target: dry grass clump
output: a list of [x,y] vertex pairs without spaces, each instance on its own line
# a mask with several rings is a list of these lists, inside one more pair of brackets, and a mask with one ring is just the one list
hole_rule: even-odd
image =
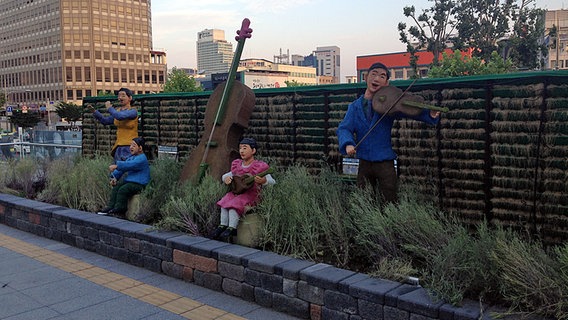
[[97,157],[90,159],[77,156],[78,157],[65,157],[54,160],[47,166],[46,173],[47,177],[45,187],[42,192],[38,195],[38,200],[84,211],[95,212],[104,207],[110,194],[111,186],[109,185],[108,170],[111,159],[107,157]]
[[208,175],[206,175],[198,186],[194,185],[190,182],[180,185],[178,189],[173,189],[171,193],[165,195],[168,197],[160,208],[160,218],[154,225],[157,229],[176,230],[187,232],[193,235],[205,235],[219,224],[219,210],[215,204],[227,191],[227,187],[220,182]]

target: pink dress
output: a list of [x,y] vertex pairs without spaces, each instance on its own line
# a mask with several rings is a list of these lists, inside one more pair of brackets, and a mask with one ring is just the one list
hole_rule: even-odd
[[[260,187],[256,182],[253,187],[250,188],[244,193],[237,195],[232,192],[228,192],[222,199],[217,202],[220,207],[228,209],[235,209],[240,216],[243,215],[246,207],[252,207],[256,205],[259,199]],[[243,166],[243,159],[235,159],[231,165],[231,171],[234,176],[241,176],[247,174],[256,175],[265,171],[269,168],[268,164],[259,160],[255,160],[247,167]]]

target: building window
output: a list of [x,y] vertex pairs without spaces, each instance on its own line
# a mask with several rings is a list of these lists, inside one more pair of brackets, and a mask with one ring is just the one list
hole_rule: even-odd
[[102,67],[96,67],[96,81],[98,82],[102,82],[103,80]]
[[73,95],[73,90],[67,90],[67,100],[74,100]]
[[73,68],[71,67],[66,67],[66,81],[68,82],[72,82],[73,80]]
[[84,66],[84,78],[86,82],[91,82],[91,74],[90,67],[86,66],[85,68]]
[[403,70],[399,69],[395,70],[395,77],[393,78],[398,79],[403,79]]
[[76,91],[77,100],[82,100],[83,96],[83,94],[82,90],[79,89],[77,90]]
[[83,80],[82,74],[82,70],[81,67],[75,67],[75,78],[77,82],[82,82]]

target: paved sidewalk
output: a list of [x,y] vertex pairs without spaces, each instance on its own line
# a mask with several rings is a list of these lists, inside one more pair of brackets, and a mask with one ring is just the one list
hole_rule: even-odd
[[222,319],[226,320],[249,319],[292,320],[297,318],[267,309],[231,296],[105,257],[58,242],[14,229],[0,223],[0,319],[10,320],[75,319],[161,319]]

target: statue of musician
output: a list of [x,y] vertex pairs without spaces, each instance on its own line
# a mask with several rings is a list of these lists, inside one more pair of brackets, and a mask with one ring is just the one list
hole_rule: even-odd
[[418,116],[410,116],[400,112],[392,114],[381,115],[374,110],[372,106],[373,97],[380,88],[389,85],[389,69],[383,64],[378,62],[371,65],[366,76],[367,87],[364,94],[350,104],[344,118],[339,125],[337,131],[340,152],[345,155],[356,156],[359,160],[359,167],[357,177],[357,183],[358,187],[364,187],[369,183],[374,190],[378,190],[384,201],[396,203],[398,199],[397,191],[398,185],[398,179],[394,163],[397,156],[392,147],[391,138],[391,132],[394,120],[402,117],[415,119],[433,125],[439,122],[440,111],[424,109]]
[[213,239],[221,239],[225,241],[230,241],[237,233],[237,228],[240,217],[244,215],[246,210],[258,204],[260,191],[262,186],[271,185],[276,183],[274,179],[269,172],[272,172],[267,163],[254,158],[257,151],[257,143],[255,139],[249,138],[245,138],[240,141],[239,146],[240,159],[235,159],[231,164],[231,171],[226,173],[222,177],[222,181],[227,185],[231,186],[231,190],[220,200],[216,203],[221,207],[220,218],[220,224],[216,229],[212,231],[209,237]]

